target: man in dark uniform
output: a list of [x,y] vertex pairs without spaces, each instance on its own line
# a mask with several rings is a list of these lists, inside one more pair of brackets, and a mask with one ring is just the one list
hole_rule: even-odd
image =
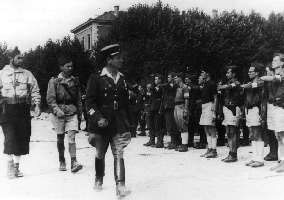
[[95,167],[96,175],[94,189],[97,190],[102,190],[103,179],[105,170],[105,155],[110,144],[114,160],[114,174],[116,185],[116,193],[119,198],[125,196],[130,193],[125,186],[125,170],[123,154],[124,152],[124,148],[130,143],[131,137],[129,130],[130,126],[129,111],[128,87],[124,75],[119,72],[119,70],[122,66],[123,59],[120,54],[120,47],[117,43],[103,48],[100,52],[104,58],[104,67],[100,75],[91,75],[91,76],[88,82],[86,96],[86,106],[89,116],[89,122],[88,131],[90,132],[89,143],[96,147]]
[[[162,117],[160,108],[161,110],[162,90],[161,86],[162,79],[161,75],[157,74],[154,78],[154,88],[151,89],[150,100],[150,105],[148,119],[149,131],[149,135],[150,139],[148,143],[144,144],[144,146],[150,146],[158,148],[162,148],[164,146],[163,142],[163,138],[162,123]],[[157,144],[155,144],[155,135],[157,138]]]
[[138,125],[138,121],[139,113],[141,109],[141,106],[138,105],[138,88],[137,84],[135,84],[130,88],[129,93],[129,110],[131,121],[132,121],[130,130],[131,134],[132,137],[136,137],[136,130]]
[[[189,147],[193,147],[199,149],[205,149],[206,147],[206,136],[203,128],[199,123],[200,118],[201,114],[201,101],[199,100],[200,96],[200,90],[198,85],[194,83],[197,76],[195,75],[188,75],[185,79],[185,84],[187,84],[189,89],[190,94],[189,95],[189,109],[188,126],[189,140],[188,145]],[[197,132],[200,137],[200,138],[199,142],[195,145],[194,144],[194,136]]]
[[146,136],[146,112],[145,108],[146,94],[145,90],[142,85],[139,85],[138,88],[138,93],[137,102],[139,109],[140,107],[139,112],[138,119],[139,129],[137,129],[141,132],[136,135],[142,136]]
[[167,84],[163,85],[163,95],[162,106],[163,114],[165,119],[166,129],[171,138],[170,144],[167,147],[167,149],[176,149],[181,143],[181,135],[177,128],[177,126],[174,117],[175,99],[177,88],[177,87],[174,83],[174,73],[169,73],[168,75]]

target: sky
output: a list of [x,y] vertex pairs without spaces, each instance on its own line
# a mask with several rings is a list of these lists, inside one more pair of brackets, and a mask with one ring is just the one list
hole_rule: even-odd
[[[38,45],[44,45],[48,39],[56,40],[68,35],[73,36],[70,30],[91,18],[93,18],[103,13],[103,12],[113,10],[114,5],[120,5],[120,10],[124,10],[137,3],[145,3],[151,5],[158,1],[156,0],[1,0],[0,5],[0,25],[1,29],[0,34],[0,43],[6,43],[10,49],[16,46],[23,52],[33,49]],[[210,14],[213,9],[217,9],[220,11],[227,10],[229,11],[234,9],[238,11],[243,11],[248,14],[252,9],[266,17],[273,11],[276,12],[284,12],[284,5],[283,0],[162,0],[163,3],[166,3],[181,10],[186,10],[190,8],[197,7]]]

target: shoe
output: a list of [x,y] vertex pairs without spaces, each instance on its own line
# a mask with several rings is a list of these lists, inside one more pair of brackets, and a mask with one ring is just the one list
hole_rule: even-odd
[[264,166],[264,162],[256,161],[254,162],[253,162],[250,166],[254,168],[260,167]]
[[146,143],[142,145],[146,146],[150,146],[155,145],[155,141],[152,139],[151,139]]
[[64,162],[60,162],[59,167],[59,171],[67,171],[66,167],[66,163]]
[[264,157],[265,162],[266,161],[277,161],[278,160],[278,156],[276,155],[274,155],[270,153],[268,154]]
[[15,177],[23,177],[24,175],[23,174],[19,169],[19,163],[15,163],[14,166],[14,173]]
[[176,149],[177,148],[177,144],[171,143],[165,148],[171,150],[173,149]]
[[205,149],[206,148],[206,144],[202,143],[197,143],[196,147],[195,145],[194,148],[199,149]]
[[136,135],[140,136],[146,136],[146,132],[144,131],[145,132],[141,132]]
[[185,144],[183,144],[179,146],[178,151],[181,152],[187,152],[188,150],[188,146]]
[[200,157],[206,157],[211,151],[211,149],[209,147],[205,153],[200,155]]
[[274,171],[278,173],[283,173],[284,171],[284,161],[281,161],[278,165],[277,169]]
[[175,149],[175,151],[178,151],[181,146],[182,145],[177,145]]
[[155,148],[164,148],[164,146],[163,142],[157,142],[157,145],[156,143]]
[[237,159],[237,154],[232,152],[230,152],[228,156],[224,159],[221,161],[228,163],[235,162],[239,159]]
[[246,166],[250,166],[256,161],[251,160],[251,161],[248,162],[244,165]]
[[15,178],[15,170],[14,161],[12,160],[10,161],[8,161],[7,170],[7,176],[10,180],[11,179]]
[[83,168],[84,167],[80,164],[75,160],[76,161],[71,162],[71,171],[72,173],[76,173],[77,172]]
[[278,162],[276,166],[270,168],[270,171],[275,171],[279,169],[277,168],[280,168],[283,164],[284,166],[284,161],[279,161],[281,162]]
[[194,144],[193,143],[189,143],[188,145],[189,149],[190,147],[194,147]]
[[101,177],[96,177],[95,179],[94,190],[99,191],[100,191],[104,188],[102,188],[103,182],[103,178]]
[[217,153],[216,149],[211,149],[211,150],[206,156],[205,154],[205,158],[217,158]]
[[116,186],[116,194],[118,198],[121,198],[125,197],[131,193],[131,191],[126,188],[123,182],[121,183],[119,182]]

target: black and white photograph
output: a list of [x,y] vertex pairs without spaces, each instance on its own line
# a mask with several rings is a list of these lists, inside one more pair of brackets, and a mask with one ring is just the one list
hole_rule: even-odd
[[278,0],[81,0],[1,0],[0,8],[0,200],[200,200],[283,200],[284,170],[284,0]]

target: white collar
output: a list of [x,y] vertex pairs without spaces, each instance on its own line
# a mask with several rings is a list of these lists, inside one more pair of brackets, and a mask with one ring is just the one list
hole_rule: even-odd
[[119,72],[118,71],[117,75],[115,79],[107,69],[108,68],[104,67],[100,75],[100,76],[104,76],[105,75],[113,79],[116,85],[119,80],[122,75],[123,77],[123,74]]
[[62,73],[63,72],[59,73],[58,78],[69,80],[74,78],[74,76],[73,75],[69,76],[71,77],[65,78]]
[[9,65],[5,65],[3,69],[1,70],[6,71],[7,71],[11,73],[16,72],[20,72],[20,73],[24,72],[24,69],[20,67],[16,68],[16,69],[12,67],[11,67],[10,63]]

